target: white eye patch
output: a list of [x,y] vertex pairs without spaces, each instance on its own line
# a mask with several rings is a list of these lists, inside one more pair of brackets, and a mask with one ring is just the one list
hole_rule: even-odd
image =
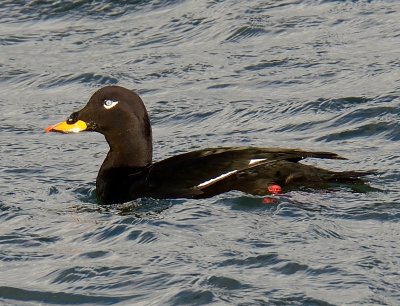
[[118,104],[120,102],[108,99],[106,100],[105,100],[103,105],[107,110],[112,108]]

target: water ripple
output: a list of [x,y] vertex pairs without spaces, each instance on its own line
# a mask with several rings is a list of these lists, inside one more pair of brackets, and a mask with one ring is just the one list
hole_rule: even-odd
[[108,304],[112,304],[125,301],[139,295],[121,296],[116,296],[114,297],[97,295],[85,294],[81,294],[62,292],[45,291],[29,290],[13,287],[5,286],[0,286],[0,296],[4,299],[14,301],[26,301],[40,303],[59,304],[70,303],[91,303]]

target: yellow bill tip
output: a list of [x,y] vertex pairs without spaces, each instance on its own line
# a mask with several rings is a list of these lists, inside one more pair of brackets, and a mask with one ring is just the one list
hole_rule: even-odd
[[46,133],[51,132],[70,133],[77,133],[83,131],[87,129],[87,125],[84,121],[78,120],[78,121],[72,124],[68,124],[66,121],[58,123],[54,125],[48,126],[45,130]]

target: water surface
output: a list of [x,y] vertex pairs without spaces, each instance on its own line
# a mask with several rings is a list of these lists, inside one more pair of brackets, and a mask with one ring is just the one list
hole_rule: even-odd
[[[125,1],[6,1],[0,3],[0,96],[1,118],[0,131],[0,305],[118,304],[126,305],[398,305],[400,297],[398,234],[400,230],[399,154],[400,76],[400,3],[396,1],[324,1],[304,0],[260,1],[197,1],[193,0]],[[144,199],[111,208],[97,206],[94,194],[96,173],[108,149],[102,136],[92,133],[76,135],[45,135],[42,128],[66,118],[72,111],[81,108],[96,89],[108,84],[118,84],[138,91],[148,108],[153,128],[155,160],[190,150],[214,146],[243,145],[283,147],[333,151],[349,159],[345,161],[312,160],[308,163],[336,170],[377,170],[378,174],[370,178],[371,185],[385,192],[353,193],[346,189],[311,193],[298,191],[278,196],[274,205],[264,205],[261,198],[234,192],[203,200],[160,200]]]

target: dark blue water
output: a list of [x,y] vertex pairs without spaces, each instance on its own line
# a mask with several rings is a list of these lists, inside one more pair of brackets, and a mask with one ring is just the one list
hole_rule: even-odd
[[[400,253],[399,249],[400,217],[400,122],[400,1],[330,1],[302,0],[262,1],[203,1],[187,0],[131,1],[5,1],[0,2],[0,153],[0,305],[110,305],[398,305],[400,301]],[[336,170],[377,170],[378,174],[370,178],[371,184],[385,192],[353,193],[343,188],[332,192],[294,192],[277,196],[275,205],[264,205],[261,198],[234,192],[203,200],[159,200],[143,199],[120,206],[99,207],[94,196],[95,177],[108,148],[102,136],[92,133],[73,135],[43,134],[43,128],[62,119],[83,106],[94,91],[107,84],[118,84],[138,91],[148,108],[153,128],[155,160],[193,149],[225,145],[251,145],[333,151],[350,159],[345,161],[307,161],[312,164]]]

